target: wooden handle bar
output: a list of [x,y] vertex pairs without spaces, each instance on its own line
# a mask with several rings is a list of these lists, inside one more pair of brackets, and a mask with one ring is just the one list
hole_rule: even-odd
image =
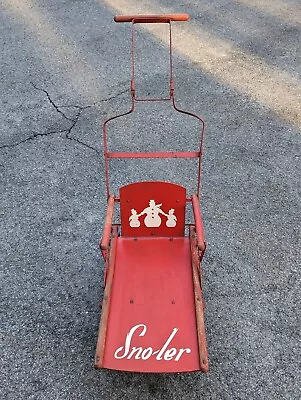
[[131,22],[134,20],[135,23],[167,23],[171,21],[186,21],[190,18],[188,14],[165,14],[163,15],[127,15],[129,16],[123,15],[119,15],[114,17],[114,21],[117,22]]

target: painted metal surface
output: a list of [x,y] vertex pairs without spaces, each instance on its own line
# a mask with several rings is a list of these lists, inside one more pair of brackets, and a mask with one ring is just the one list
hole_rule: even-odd
[[114,226],[112,234],[110,252],[110,257],[108,261],[105,273],[106,277],[107,276],[104,294],[102,304],[102,310],[97,343],[97,350],[95,358],[95,365],[103,365],[103,360],[106,342],[109,313],[110,312],[111,294],[113,282],[116,254],[118,233],[116,228]]
[[[183,21],[188,19],[188,14],[158,16],[116,16],[115,22],[132,22],[132,78],[131,83],[132,105],[128,112],[112,117],[105,121],[103,128],[105,167],[105,175],[108,204],[103,236],[99,244],[106,264],[105,271],[105,288],[95,360],[95,367],[138,372],[185,372],[199,370],[208,372],[208,360],[204,319],[204,305],[202,294],[200,262],[205,252],[206,246],[202,218],[199,205],[202,151],[205,127],[204,121],[199,116],[178,108],[175,103],[172,70],[172,46],[171,21]],[[198,151],[156,152],[119,152],[109,151],[107,136],[107,124],[114,119],[126,116],[133,112],[137,101],[171,101],[173,107],[176,111],[198,119],[200,126],[200,145]],[[135,91],[134,38],[134,24],[143,22],[150,23],[168,23],[170,35],[170,98],[137,98]],[[110,194],[109,161],[118,158],[198,158],[197,193],[187,198],[185,187],[169,182],[139,182],[131,183],[121,188],[119,198]],[[185,212],[186,202],[191,202],[194,216],[194,224],[185,224]],[[121,223],[113,224],[113,213],[116,202],[120,207],[120,215]],[[185,227],[189,227],[189,237],[185,237]]]
[[100,249],[105,260],[107,263],[108,256],[108,252],[111,235],[113,217],[114,209],[114,196],[110,195],[108,200],[107,211],[105,220],[104,225],[103,234],[99,244],[100,248]]
[[[119,16],[115,17],[116,22],[129,22],[132,24],[131,53],[132,72],[131,81],[131,96],[132,102],[130,110],[124,113],[111,117],[104,122],[103,129],[103,139],[105,166],[105,178],[107,197],[109,198],[111,191],[110,192],[109,163],[110,159],[123,158],[182,158],[198,158],[198,163],[197,186],[196,191],[199,197],[200,192],[201,178],[201,167],[203,143],[205,128],[205,124],[203,119],[197,115],[188,111],[180,109],[175,103],[174,88],[172,54],[172,21],[186,21],[190,17],[186,14],[179,15],[175,15],[155,16]],[[189,116],[198,120],[200,125],[200,145],[198,151],[181,151],[167,152],[163,151],[157,152],[115,152],[110,150],[108,146],[108,133],[107,128],[108,124],[118,118],[122,118],[134,112],[136,102],[141,102],[156,101],[170,101],[174,110],[178,112]],[[136,96],[135,85],[135,24],[143,22],[143,18],[148,19],[150,23],[156,22],[169,23],[169,40],[170,44],[169,49],[170,71],[169,82],[170,90],[170,94],[168,98],[139,98]]]
[[199,350],[194,295],[194,285],[190,243],[189,238],[135,238],[125,238],[119,237],[117,243],[117,249],[111,295],[103,362],[97,361],[97,357],[101,360],[102,342],[97,346],[96,359],[96,367],[101,367],[120,370],[147,372],[171,372],[199,370],[201,368]]
[[206,246],[205,241],[205,237],[203,225],[202,218],[200,210],[200,206],[199,201],[197,195],[193,194],[192,197],[192,201],[193,211],[195,223],[197,242],[198,247],[201,251],[205,251]]
[[186,151],[188,152],[108,152],[107,157],[110,158],[116,158],[120,159],[124,158],[128,158],[132,159],[137,158],[198,158],[200,154],[199,152],[192,152]]
[[114,19],[115,22],[133,22],[133,21],[137,23],[166,23],[172,21],[186,21],[190,18],[188,14],[165,14],[163,15],[133,15],[125,16],[123,15],[115,16]]
[[137,237],[144,236],[171,237],[184,236],[185,222],[186,189],[182,186],[167,182],[139,182],[123,186],[120,190],[121,231],[122,236],[128,236]]
[[191,262],[193,277],[194,294],[195,306],[195,311],[197,327],[197,334],[199,347],[200,367],[201,372],[208,372],[209,367],[206,340],[205,326],[204,319],[204,311],[205,307],[202,294],[202,286],[201,269],[199,253],[198,248],[198,242],[195,227],[190,227],[189,234],[190,238]]

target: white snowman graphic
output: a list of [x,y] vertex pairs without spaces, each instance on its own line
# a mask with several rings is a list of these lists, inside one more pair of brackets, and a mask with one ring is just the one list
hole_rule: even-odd
[[157,204],[152,198],[149,202],[149,206],[145,208],[139,215],[135,209],[131,209],[131,214],[129,218],[130,224],[132,228],[140,227],[139,217],[145,215],[144,222],[145,226],[150,228],[157,227],[161,226],[162,221],[161,218],[161,214],[167,218],[166,222],[166,226],[171,228],[176,226],[177,222],[177,218],[174,214],[175,209],[170,209],[167,215],[161,208],[162,204]]
[[174,209],[170,209],[168,215],[166,223],[167,228],[168,227],[175,227],[177,222],[177,219],[175,215],[174,214],[175,209],[174,211]]
[[140,227],[140,222],[138,217],[137,212],[135,209],[131,209],[131,213],[132,213],[130,217],[129,216],[130,226],[134,228],[135,227]]

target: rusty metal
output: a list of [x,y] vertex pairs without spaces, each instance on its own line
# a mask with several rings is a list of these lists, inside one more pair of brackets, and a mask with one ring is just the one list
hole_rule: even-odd
[[105,347],[108,321],[110,307],[112,284],[113,284],[114,270],[115,266],[116,250],[118,234],[117,227],[113,227],[112,237],[111,238],[110,255],[108,264],[108,268],[107,277],[103,299],[102,306],[101,320],[100,321],[98,338],[96,350],[95,361],[95,368],[101,368],[103,364],[104,351]]
[[108,256],[108,252],[110,239],[112,227],[112,223],[114,210],[114,195],[110,195],[108,201],[106,218],[105,219],[104,226],[103,235],[100,241],[100,248],[105,261],[107,261]]
[[[178,108],[175,102],[172,60],[172,42],[171,21],[185,21],[189,18],[187,14],[169,15],[119,16],[115,17],[115,22],[130,22],[132,29],[132,45],[131,107],[127,112],[112,117],[106,120],[103,126],[106,189],[108,202],[103,234],[100,244],[100,248],[105,261],[105,287],[95,360],[95,368],[108,368],[127,371],[154,372],[208,371],[208,359],[204,319],[204,303],[202,295],[201,272],[201,262],[206,249],[206,244],[199,201],[201,184],[201,166],[205,125],[203,119],[193,113]],[[136,102],[170,101],[175,111],[197,119],[200,125],[200,142],[198,151],[147,151],[135,152],[111,151],[108,147],[107,124],[118,118],[124,117],[134,112]],[[169,98],[136,98],[135,83],[135,43],[134,26],[138,23],[168,23],[170,40],[169,53],[170,59]],[[185,187],[169,182],[134,182],[120,188],[119,195],[112,195],[110,191],[109,166],[111,159],[144,159],[147,158],[155,159],[162,158],[198,158],[197,193],[187,197]],[[185,223],[186,203],[191,203],[194,217],[194,224]],[[121,222],[113,224],[114,203],[119,204]],[[185,237],[185,227],[188,227],[189,237]]]
[[204,308],[200,275],[200,263],[198,253],[198,246],[197,241],[195,235],[195,231],[194,227],[190,227],[190,235],[191,257],[192,266],[193,274],[194,296],[195,302],[195,309],[197,325],[197,331],[199,347],[200,364],[200,368],[202,372],[208,372],[209,366],[207,349],[206,340],[205,325],[204,320]]
[[187,14],[165,14],[163,15],[128,15],[130,16],[121,15],[115,16],[114,19],[115,22],[126,22],[145,23],[168,23],[171,21],[185,21],[189,20],[189,15]]
[[107,153],[107,157],[112,159],[115,158],[120,159],[127,158],[131,159],[140,158],[198,158],[200,153],[198,152],[182,152],[175,151],[171,152],[109,152]]
[[[131,88],[131,107],[127,112],[111,117],[104,122],[103,129],[103,137],[105,168],[105,180],[107,195],[108,199],[110,194],[109,171],[109,160],[117,158],[198,158],[197,193],[199,197],[200,195],[202,158],[203,144],[205,129],[205,124],[203,119],[194,113],[181,109],[175,104],[172,55],[172,32],[171,21],[187,21],[189,17],[188,14],[157,16],[150,15],[144,16],[115,16],[115,22],[131,22],[131,56],[132,72],[130,88]],[[107,124],[114,120],[128,115],[134,112],[136,102],[152,102],[155,101],[171,101],[174,110],[178,112],[189,116],[198,120],[200,124],[200,143],[198,151],[192,152],[138,152],[119,152],[109,151],[108,147],[107,132]],[[169,92],[169,97],[157,98],[137,98],[135,88],[135,32],[134,27],[136,23],[141,23],[143,19],[149,20],[151,23],[160,21],[160,22],[169,24],[169,47],[170,75],[169,79],[170,85]]]
[[197,195],[193,194],[192,197],[192,201],[193,211],[195,223],[197,238],[198,248],[202,251],[206,250],[205,249],[205,238],[204,231],[201,214],[200,211],[200,206],[199,201]]

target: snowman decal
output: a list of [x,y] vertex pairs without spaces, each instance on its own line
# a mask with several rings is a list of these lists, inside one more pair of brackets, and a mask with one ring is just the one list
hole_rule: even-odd
[[140,227],[140,223],[137,213],[138,212],[134,209],[132,209],[131,212],[131,216],[129,217],[130,225],[132,228],[139,227]]
[[176,226],[177,219],[175,215],[174,214],[175,209],[174,211],[174,209],[170,209],[167,217],[168,218],[166,222],[166,226],[171,228]]
[[131,214],[129,218],[130,225],[132,228],[136,228],[140,227],[140,223],[139,218],[145,214],[144,222],[145,226],[150,228],[157,227],[161,226],[162,221],[161,216],[162,215],[167,218],[166,222],[166,226],[171,228],[176,226],[177,220],[176,216],[174,214],[175,209],[170,209],[167,215],[161,208],[162,204],[157,204],[152,198],[149,202],[149,206],[145,208],[142,212],[138,214],[136,209],[131,209]]

